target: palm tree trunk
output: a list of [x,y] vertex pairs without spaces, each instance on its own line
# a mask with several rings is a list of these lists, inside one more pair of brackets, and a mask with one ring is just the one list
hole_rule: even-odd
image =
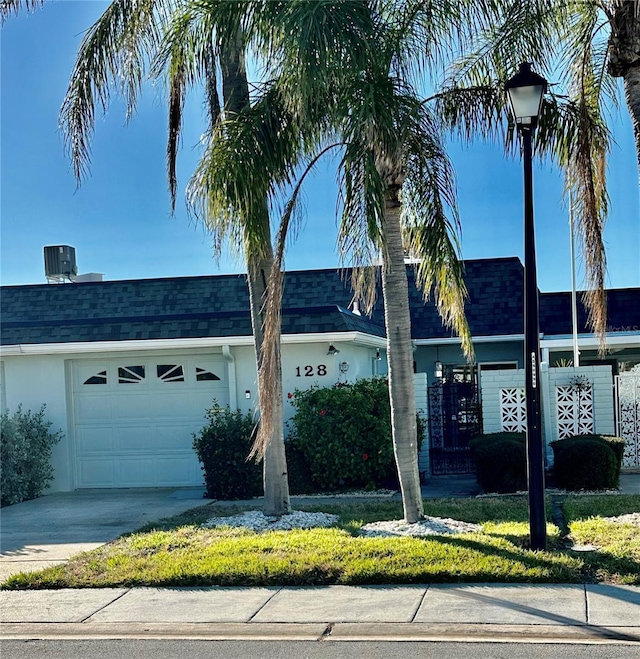
[[403,502],[404,520],[413,524],[423,517],[423,508],[418,467],[416,413],[410,315],[409,310],[408,287],[400,220],[401,205],[399,199],[400,185],[389,186],[385,201],[384,236],[385,240],[382,273],[382,277],[389,370],[388,374],[391,409],[392,437]]
[[[245,235],[244,240],[252,326],[258,374],[258,391],[263,392],[270,391],[274,397],[272,426],[274,430],[267,444],[263,459],[263,481],[264,491],[263,514],[270,516],[279,516],[290,512],[290,503],[284,439],[282,380],[280,361],[272,374],[261,373],[263,337],[263,307],[267,286],[273,267],[274,260],[270,229],[268,206],[265,198],[264,208],[260,209],[259,235]],[[249,105],[250,101],[241,33],[239,31],[235,43],[222,43],[220,51],[225,112],[237,113]]]
[[280,516],[290,512],[290,501],[284,439],[283,401],[282,390],[282,377],[280,360],[270,375],[262,372],[262,348],[264,335],[263,328],[263,307],[267,286],[273,267],[273,254],[270,242],[268,253],[261,258],[256,258],[248,249],[246,256],[248,271],[248,283],[252,324],[258,374],[258,389],[261,395],[269,391],[274,397],[272,408],[272,424],[273,432],[268,441],[263,458],[263,482],[264,490],[263,513],[267,516]]
[[611,19],[611,32],[608,45],[609,49],[608,71],[613,77],[623,77],[626,100],[631,116],[636,146],[638,165],[640,169],[640,9],[636,0],[622,0],[615,6]]
[[[627,103],[631,116],[636,146],[636,152],[639,170],[640,168],[640,66],[636,66],[629,69],[624,76],[624,83],[625,95]],[[640,43],[637,45],[640,47]]]

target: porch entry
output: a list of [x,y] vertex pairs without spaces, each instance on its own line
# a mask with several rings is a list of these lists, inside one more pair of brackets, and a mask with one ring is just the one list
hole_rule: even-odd
[[623,462],[623,468],[636,469],[640,468],[640,365],[636,365],[632,370],[616,375],[616,390],[617,434],[626,440]]
[[429,387],[428,395],[430,458],[432,475],[473,473],[475,469],[468,445],[470,438],[482,433],[482,417],[480,405],[477,365],[445,366],[442,379]]

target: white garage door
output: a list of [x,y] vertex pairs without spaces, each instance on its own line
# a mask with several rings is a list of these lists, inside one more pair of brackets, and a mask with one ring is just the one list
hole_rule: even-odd
[[85,488],[184,486],[201,485],[203,481],[202,471],[192,448],[192,433],[202,428],[205,423],[204,414],[215,398],[222,405],[228,404],[228,386],[225,360],[209,356],[181,358],[177,357],[140,357],[130,356],[114,360],[82,360],[74,363],[73,374],[76,467],[76,487]]

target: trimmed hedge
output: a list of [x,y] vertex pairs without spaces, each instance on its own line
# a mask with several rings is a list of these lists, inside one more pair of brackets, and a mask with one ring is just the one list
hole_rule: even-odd
[[506,493],[527,490],[526,448],[525,433],[514,433],[504,432],[480,435],[469,441],[469,445],[472,458],[476,466],[477,479],[484,492]]
[[600,435],[581,435],[560,440],[550,443],[554,453],[554,473],[557,486],[569,490],[587,490],[614,489],[618,487],[620,471],[624,449],[624,440],[620,438]]
[[217,406],[214,400],[214,406],[204,414],[209,422],[200,432],[194,435],[193,447],[202,465],[206,490],[205,497],[225,500],[249,498],[263,494],[261,465],[247,458],[252,446],[255,424],[251,412],[244,413],[240,410],[232,411],[228,406],[224,408]]
[[45,420],[45,404],[37,413],[23,412],[21,404],[12,416],[7,410],[0,415],[0,462],[2,466],[2,477],[0,481],[0,505],[5,506],[36,498],[48,487],[53,477],[53,468],[51,464],[51,447],[59,442],[64,434],[60,431],[53,433],[49,431],[53,423]]
[[[398,488],[398,483],[391,434],[391,423],[388,384],[386,378],[360,379],[354,383],[340,383],[328,388],[315,387],[304,391],[298,390],[288,395],[296,411],[291,421],[287,445],[287,453],[290,488],[292,493],[306,493],[355,489]],[[421,445],[425,429],[424,422],[418,416],[418,451]]]

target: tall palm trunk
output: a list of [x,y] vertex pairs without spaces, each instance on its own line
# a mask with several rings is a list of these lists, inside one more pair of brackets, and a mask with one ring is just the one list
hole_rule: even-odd
[[637,0],[623,0],[615,8],[611,20],[611,34],[609,40],[609,50],[608,71],[613,77],[623,77],[626,101],[631,115],[636,145],[638,164],[640,169],[640,7]]
[[400,185],[393,184],[388,186],[385,202],[385,213],[383,229],[385,242],[382,271],[382,277],[389,372],[389,388],[391,408],[392,437],[403,502],[404,519],[411,524],[423,517],[423,508],[418,467],[415,393],[413,373],[413,359],[407,278],[400,219],[401,204],[399,199]]
[[[247,235],[248,229],[246,223],[244,241],[251,316],[257,367],[259,397],[268,391],[275,397],[272,405],[273,417],[271,425],[273,432],[267,444],[263,458],[263,479],[264,491],[263,514],[270,516],[279,516],[290,512],[290,502],[284,440],[282,381],[280,362],[271,374],[262,373],[262,349],[264,334],[263,329],[264,323],[263,308],[267,286],[273,267],[274,260],[267,198],[259,210],[259,221],[254,228],[259,235]],[[250,100],[241,34],[239,32],[235,43],[222,43],[220,56],[223,82],[223,95],[226,112],[237,113],[249,105]]]

